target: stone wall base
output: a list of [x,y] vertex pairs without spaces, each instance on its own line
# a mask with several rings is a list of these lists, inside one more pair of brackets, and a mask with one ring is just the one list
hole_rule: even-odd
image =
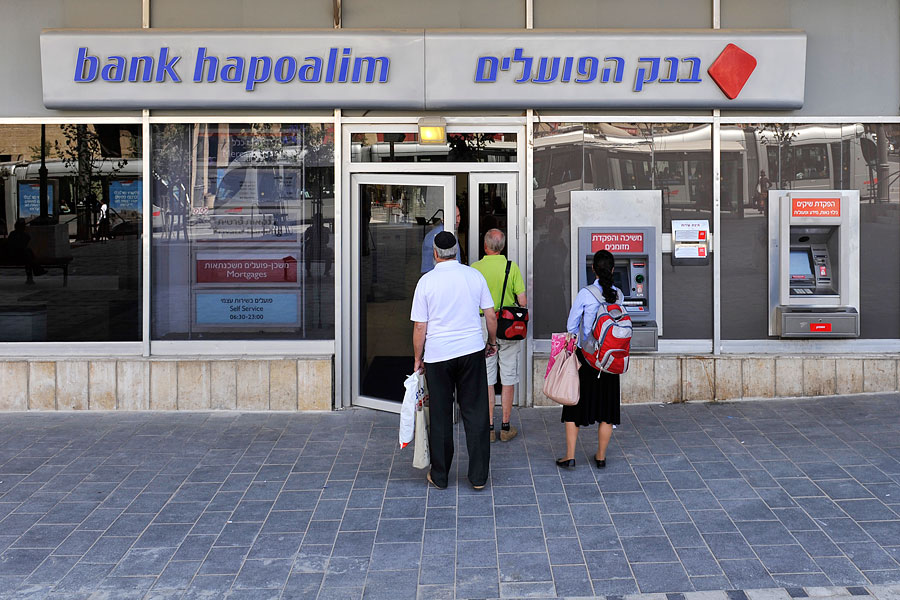
[[[628,372],[621,377],[621,403],[663,403],[697,401],[703,402],[784,397],[810,397],[873,392],[891,392],[900,389],[898,378],[900,359],[897,355],[859,355],[847,356],[825,355],[727,355],[718,357],[657,354],[632,356]],[[534,406],[556,405],[541,392],[548,356],[534,356]]]
[[154,358],[125,358],[0,360],[0,410],[276,410],[280,411],[331,410],[333,406],[333,377],[332,358],[288,358],[240,360],[216,359],[199,360]]

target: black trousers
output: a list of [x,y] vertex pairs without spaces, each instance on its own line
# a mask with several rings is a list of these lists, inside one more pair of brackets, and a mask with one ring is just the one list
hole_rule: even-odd
[[486,483],[489,471],[490,449],[486,366],[483,349],[470,354],[440,362],[424,364],[430,399],[430,418],[429,441],[431,460],[431,477],[435,484],[442,487],[448,485],[448,479],[454,453],[453,404],[455,391],[465,432],[469,458],[468,479],[473,486],[480,486]]

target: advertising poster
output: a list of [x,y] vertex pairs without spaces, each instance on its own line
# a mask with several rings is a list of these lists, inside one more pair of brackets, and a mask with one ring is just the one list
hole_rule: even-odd
[[198,293],[196,297],[196,322],[201,325],[236,325],[253,327],[294,326],[298,325],[298,296],[297,292],[273,293],[254,292],[248,293],[235,293],[223,292]]
[[297,265],[299,256],[297,252],[246,254],[237,256],[220,253],[202,252],[197,254],[196,265],[196,282],[212,284],[297,284]]
[[[36,182],[18,182],[18,209],[20,218],[27,218],[40,215],[40,184]],[[53,182],[48,182],[47,186],[48,194],[48,214],[54,214],[54,208],[55,186]]]
[[117,179],[109,181],[109,189],[110,207],[117,212],[129,211],[140,212],[142,209],[142,181],[138,179],[129,180],[125,179]]

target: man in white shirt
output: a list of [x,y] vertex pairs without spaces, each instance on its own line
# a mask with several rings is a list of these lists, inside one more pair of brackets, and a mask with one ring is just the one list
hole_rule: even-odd
[[[485,356],[496,352],[496,318],[493,299],[483,276],[476,270],[460,264],[456,259],[459,244],[451,232],[441,232],[435,236],[433,247],[435,268],[421,277],[417,285],[412,303],[411,320],[415,323],[413,338],[416,372],[424,368],[430,396],[430,417],[429,442],[432,466],[427,478],[431,484],[441,489],[446,488],[454,451],[452,409],[455,392],[464,426],[469,459],[468,478],[475,489],[482,489],[487,481],[490,460],[489,421]],[[488,333],[487,348],[483,338],[479,310],[484,312]]]

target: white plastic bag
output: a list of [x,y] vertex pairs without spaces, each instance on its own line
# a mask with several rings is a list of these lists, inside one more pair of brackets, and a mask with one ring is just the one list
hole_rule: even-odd
[[404,382],[405,392],[400,414],[399,441],[400,448],[404,448],[413,440],[415,429],[416,410],[419,400],[417,396],[420,388],[424,381],[424,374],[416,372],[406,378]]

